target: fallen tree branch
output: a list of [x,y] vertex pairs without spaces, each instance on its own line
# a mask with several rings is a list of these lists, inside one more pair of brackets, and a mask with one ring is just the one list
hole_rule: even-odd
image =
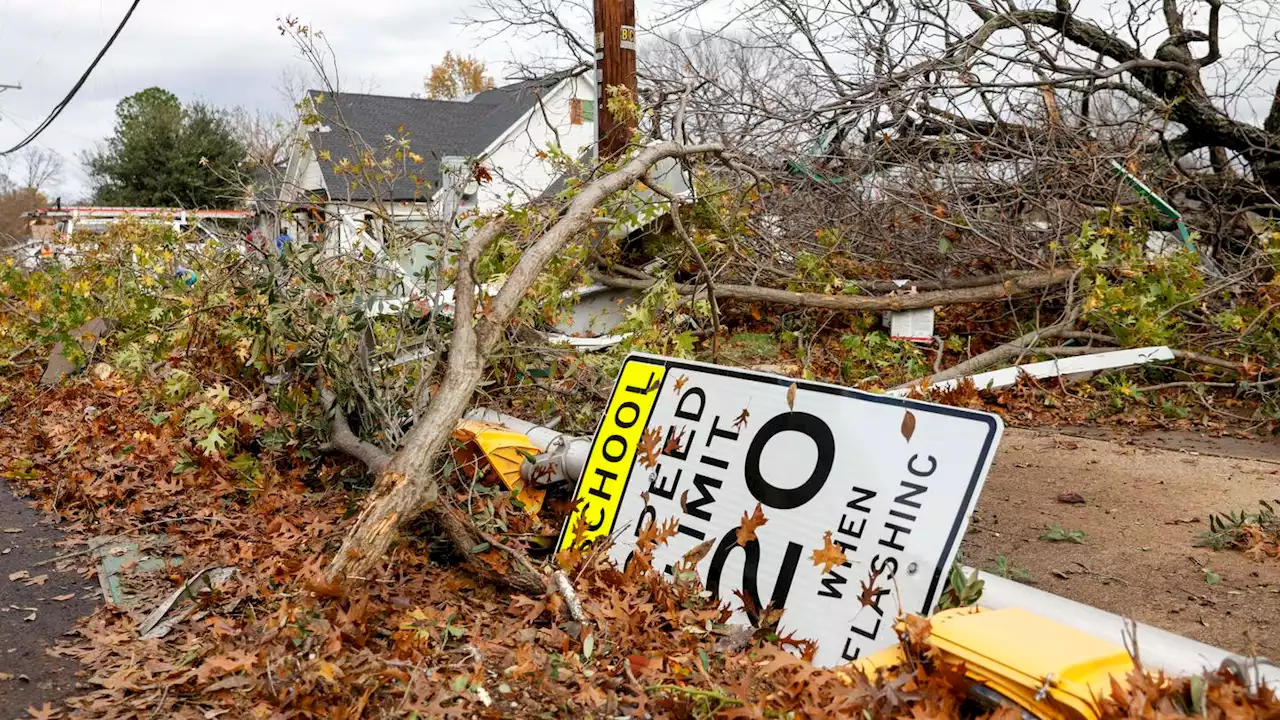
[[565,601],[565,605],[570,616],[574,620],[580,622],[585,622],[585,614],[580,601],[566,574],[562,571],[557,571],[554,575],[554,581],[558,592]]
[[[773,303],[840,311],[871,311],[919,309],[946,305],[1000,300],[1067,283],[1075,274],[1074,269],[1060,269],[1019,276],[1000,283],[971,288],[963,288],[878,297],[834,295],[798,292],[769,288],[728,284],[716,284],[718,298],[755,302]],[[595,282],[611,287],[644,290],[655,284],[657,280],[645,281],[594,273],[592,277]],[[676,291],[683,295],[693,295],[698,289],[697,285],[675,284]]]
[[1050,327],[1034,330],[1010,342],[987,351],[955,365],[930,377],[901,384],[893,389],[900,390],[927,383],[932,384],[953,380],[978,372],[992,366],[1023,355],[1041,340],[1059,337],[1070,331],[1070,325],[1065,322]]
[[713,327],[712,342],[712,358],[716,359],[718,348],[718,338],[720,331],[720,315],[715,284],[708,264],[684,225],[680,215],[681,202],[674,194],[659,186],[647,172],[644,177],[649,188],[667,200],[670,205],[670,216],[677,234],[682,240],[688,250],[692,253],[699,268],[701,277],[706,288],[709,302]]
[[1243,375],[1241,364],[1192,351],[1173,349],[1173,353],[1176,359],[1187,360],[1232,371],[1239,375]]
[[488,366],[488,356],[504,336],[519,305],[549,263],[593,221],[596,208],[610,196],[635,184],[661,159],[701,153],[723,153],[723,146],[715,144],[685,146],[667,141],[649,144],[615,171],[587,183],[537,239],[525,246],[520,258],[482,315],[477,313],[476,266],[484,252],[508,230],[506,215],[489,220],[466,238],[456,260],[454,320],[443,378],[426,411],[405,436],[401,447],[381,471],[368,498],[325,572],[331,583],[352,576],[365,576],[384,556],[401,528],[426,510],[477,574],[529,594],[542,595],[548,590],[542,577],[520,562],[501,573],[492,570],[474,551],[483,541],[471,518],[448,502],[440,490],[439,457],[464,411],[470,404]]
[[325,387],[321,392],[321,401],[326,413],[330,415],[330,445],[335,449],[343,452],[363,462],[371,473],[381,473],[391,461],[391,455],[371,443],[363,441],[351,430],[345,415],[336,404],[336,395]]
[[1240,390],[1261,389],[1280,385],[1280,377],[1259,382],[1250,382],[1246,381],[1238,382],[1178,381],[1164,383],[1136,388],[1136,392],[1154,392],[1167,389],[1180,388],[1228,388]]

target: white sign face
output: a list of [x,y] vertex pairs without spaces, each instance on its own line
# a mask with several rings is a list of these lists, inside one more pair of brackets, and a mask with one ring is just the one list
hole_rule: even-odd
[[[992,414],[873,394],[766,374],[634,353],[625,362],[575,494],[580,501],[560,537],[561,549],[579,540],[614,535],[611,558],[624,565],[643,526],[675,520],[679,526],[674,538],[654,551],[654,567],[670,571],[688,552],[709,541],[712,545],[695,567],[709,591],[736,610],[735,622],[747,622],[737,590],[760,606],[783,608],[778,631],[819,642],[815,662],[823,667],[843,664],[895,643],[893,623],[900,611],[929,614],[943,589],[1002,432],[1002,421]],[[741,543],[737,531],[758,506],[766,521],[754,530],[756,539]],[[660,436],[656,459],[639,450]]]

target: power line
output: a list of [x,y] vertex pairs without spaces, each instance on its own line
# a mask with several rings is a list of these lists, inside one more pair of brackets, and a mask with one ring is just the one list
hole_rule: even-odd
[[46,129],[53,123],[83,86],[93,71],[121,33],[142,0],[133,0],[129,9],[114,32],[86,70],[64,99],[54,107],[46,118],[25,138],[12,148],[0,153],[1,157],[17,152],[31,143]]

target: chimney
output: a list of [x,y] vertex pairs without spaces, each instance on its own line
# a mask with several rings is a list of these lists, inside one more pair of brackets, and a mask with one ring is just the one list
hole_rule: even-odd
[[609,110],[609,86],[625,86],[633,100],[637,98],[636,55],[635,0],[594,0],[597,96],[597,157],[602,160],[616,157],[624,150],[634,129],[634,120],[617,120]]

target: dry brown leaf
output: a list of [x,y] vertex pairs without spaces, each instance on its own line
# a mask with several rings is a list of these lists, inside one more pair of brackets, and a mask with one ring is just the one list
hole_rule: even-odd
[[60,595],[50,598],[55,601],[61,602],[70,600],[76,597],[75,593],[67,593],[69,594]]
[[52,720],[60,716],[60,711],[54,709],[49,702],[45,702],[40,709],[33,706],[27,707],[27,712],[32,720]]
[[7,578],[11,581],[16,581],[25,579],[30,577],[29,571],[25,570],[21,570],[9,574]]
[[911,440],[916,428],[916,418],[910,410],[906,410],[901,425],[901,432],[903,436],[908,442]]
[[865,581],[861,581],[861,591],[859,597],[860,607],[874,607],[878,605],[879,598],[888,592],[888,589],[880,589],[875,586],[881,572],[873,570]]
[[733,424],[734,428],[740,430],[746,426],[749,417],[749,413],[748,409],[744,408],[739,416],[735,420]]
[[655,427],[644,432],[637,446],[637,453],[640,464],[648,469],[652,469],[658,465],[660,454],[660,446],[662,439],[662,427]]
[[685,435],[685,429],[682,428],[679,434],[669,436],[667,441],[663,448],[663,454],[671,454],[679,451]]
[[824,536],[824,546],[820,549],[813,551],[811,556],[814,565],[823,568],[823,574],[829,573],[834,568],[848,562],[843,549],[832,542],[832,531],[827,531]]
[[689,379],[687,375],[682,375],[674,382],[674,389],[676,393],[681,392],[683,388],[687,383]]
[[790,385],[787,391],[786,398],[787,404],[790,410],[794,411],[794,407],[797,390],[797,384],[793,382]]
[[695,565],[707,556],[715,542],[715,538],[704,541],[687,552],[683,557],[683,561],[691,565]]
[[47,573],[29,578],[24,584],[26,586],[43,586],[48,579]]
[[750,542],[757,539],[755,530],[768,522],[767,518],[763,515],[761,504],[758,502],[751,516],[744,512],[742,520],[740,525],[736,532],[737,542],[738,545],[744,547]]

